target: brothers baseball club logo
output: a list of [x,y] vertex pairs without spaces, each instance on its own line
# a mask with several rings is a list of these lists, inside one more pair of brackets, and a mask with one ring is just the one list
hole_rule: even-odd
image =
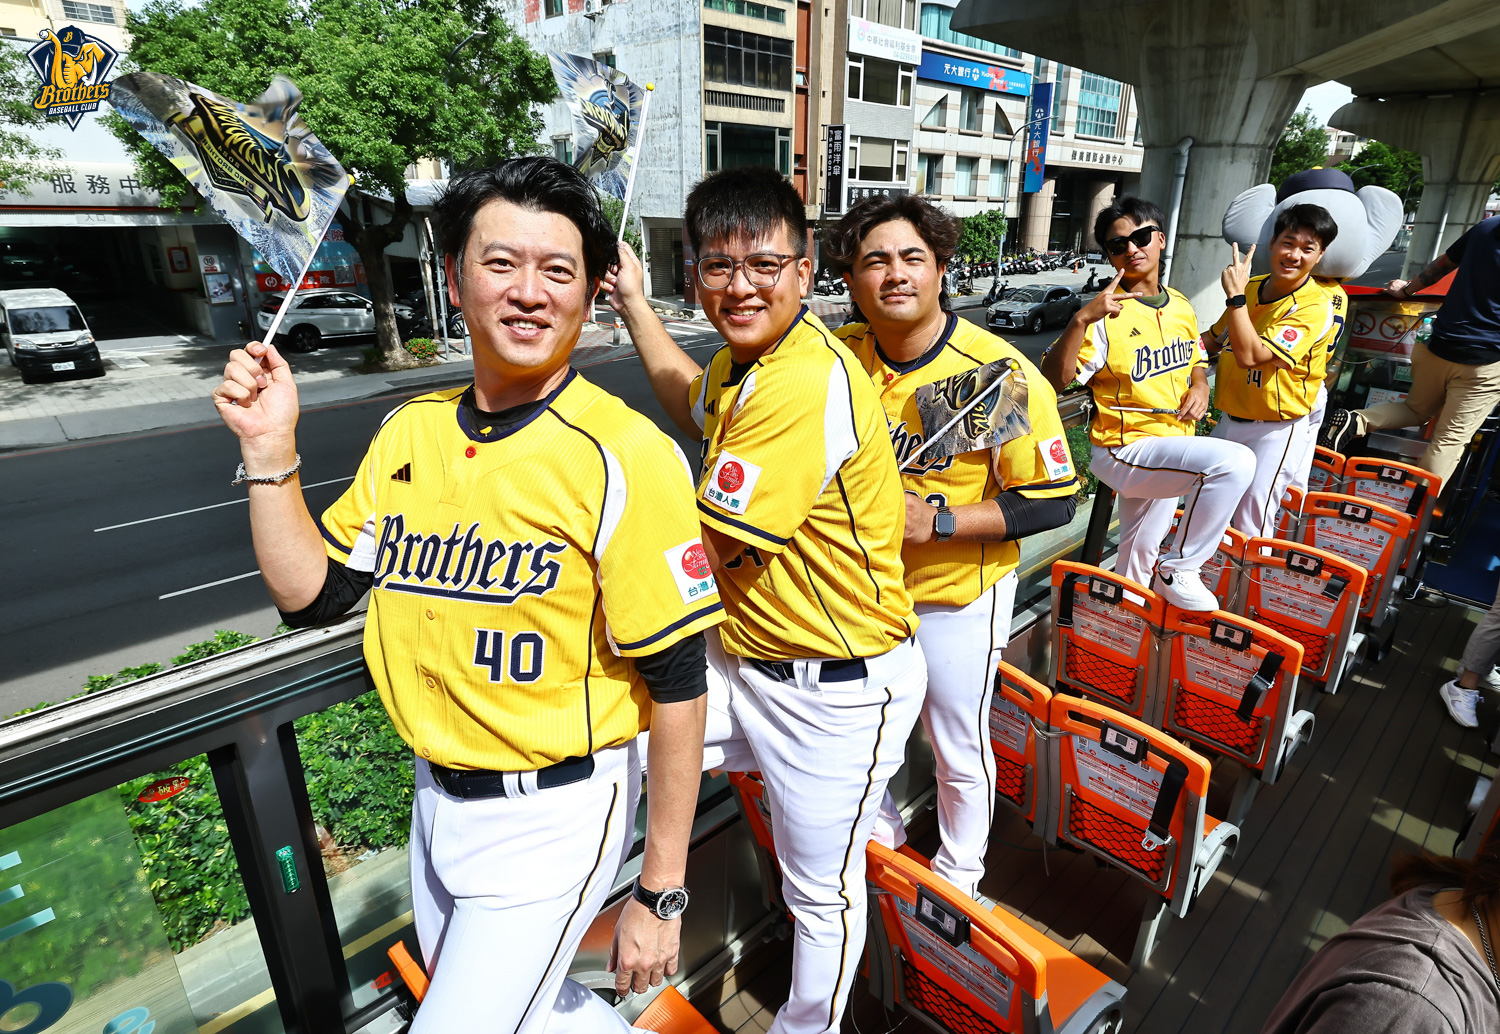
[[43,83],[33,102],[33,107],[49,118],[62,118],[75,130],[85,113],[96,111],[110,97],[110,87],[106,80],[118,58],[117,50],[105,40],[90,35],[70,24],[55,32],[44,28],[39,35],[41,40],[26,53],[28,61]]
[[738,490],[744,483],[744,471],[739,463],[731,461],[724,464],[718,472],[717,481],[722,490],[733,493]]

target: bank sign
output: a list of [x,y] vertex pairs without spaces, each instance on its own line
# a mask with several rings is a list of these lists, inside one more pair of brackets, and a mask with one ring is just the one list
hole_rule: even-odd
[[1023,193],[1035,193],[1041,190],[1044,182],[1046,153],[1052,110],[1054,84],[1050,82],[1035,83],[1027,121],[1031,124],[1028,129],[1024,168]]
[[921,57],[921,36],[916,32],[900,29],[859,18],[849,18],[847,50],[851,53],[876,57],[908,65],[916,65]]
[[1001,93],[1022,96],[1030,95],[1032,87],[1032,76],[1028,73],[994,64],[962,59],[924,49],[917,77],[927,80],[970,86]]

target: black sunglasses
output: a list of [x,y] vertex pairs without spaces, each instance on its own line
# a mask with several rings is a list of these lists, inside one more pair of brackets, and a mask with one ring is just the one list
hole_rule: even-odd
[[1156,225],[1147,225],[1140,228],[1128,235],[1111,238],[1104,241],[1104,246],[1108,254],[1117,256],[1125,253],[1129,244],[1133,244],[1138,248],[1144,248],[1151,242],[1153,233],[1162,232]]

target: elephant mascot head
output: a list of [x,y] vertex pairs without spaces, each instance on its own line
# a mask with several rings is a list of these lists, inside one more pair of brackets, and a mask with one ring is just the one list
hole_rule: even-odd
[[1245,250],[1252,244],[1256,246],[1252,272],[1259,274],[1270,271],[1270,245],[1275,221],[1282,211],[1299,204],[1316,204],[1329,212],[1338,227],[1337,236],[1313,271],[1316,276],[1343,279],[1362,275],[1393,241],[1403,222],[1403,206],[1400,197],[1385,188],[1369,185],[1356,191],[1349,176],[1340,170],[1318,168],[1288,176],[1279,190],[1271,184],[1256,185],[1237,196],[1227,208],[1222,225],[1223,238]]

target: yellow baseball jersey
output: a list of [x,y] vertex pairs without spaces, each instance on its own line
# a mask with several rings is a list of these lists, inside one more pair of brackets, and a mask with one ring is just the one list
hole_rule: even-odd
[[1347,294],[1336,280],[1310,276],[1290,294],[1268,301],[1264,297],[1269,276],[1252,277],[1246,289],[1247,312],[1263,344],[1288,368],[1269,363],[1246,370],[1239,364],[1228,344],[1228,310],[1209,330],[1208,339],[1223,350],[1219,353],[1214,402],[1225,413],[1241,419],[1276,421],[1294,419],[1310,412],[1325,378],[1327,361],[1343,328],[1347,310]]
[[[867,323],[849,324],[833,332],[852,350],[879,393],[905,488],[934,505],[960,506],[984,501],[1012,488],[1033,499],[1072,496],[1078,484],[1057,407],[1055,391],[1033,364],[1008,342],[950,313],[941,336],[924,355],[904,363],[887,358]],[[925,441],[915,393],[917,388],[1005,358],[1020,366],[1015,374],[1026,386],[1031,431],[995,448],[940,458],[920,457],[908,468],[908,461]],[[1019,542],[1009,540],[1000,542],[932,542],[902,547],[906,584],[915,602],[960,606],[970,603],[1019,565]]]
[[694,417],[703,431],[703,476],[697,493],[701,523],[745,544],[744,552],[724,565],[718,579],[728,617],[719,629],[727,653],[764,660],[870,657],[885,653],[913,634],[918,624],[902,574],[905,501],[882,410],[874,389],[853,355],[805,307],[780,341],[752,363],[734,364],[729,347],[720,348],[692,387]]
[[630,657],[655,653],[722,620],[724,613],[701,541],[690,470],[672,441],[623,403],[572,372],[534,417],[505,431],[475,426],[462,388],[421,396],[394,410],[376,435],[350,487],[320,518],[329,557],[374,576],[364,643],[369,670],[398,732],[420,756],[450,768],[526,771],[628,742],[649,725],[651,699]]
[[[1077,362],[1076,378],[1091,388],[1096,410],[1090,429],[1091,442],[1104,447],[1117,447],[1148,437],[1189,436],[1195,435],[1195,425],[1174,416],[1190,384],[1193,369],[1206,366],[1207,356],[1199,339],[1197,318],[1187,297],[1167,287],[1164,298],[1128,300],[1119,314],[1089,325]],[[1170,413],[1138,412],[1144,409],[1170,409]]]

